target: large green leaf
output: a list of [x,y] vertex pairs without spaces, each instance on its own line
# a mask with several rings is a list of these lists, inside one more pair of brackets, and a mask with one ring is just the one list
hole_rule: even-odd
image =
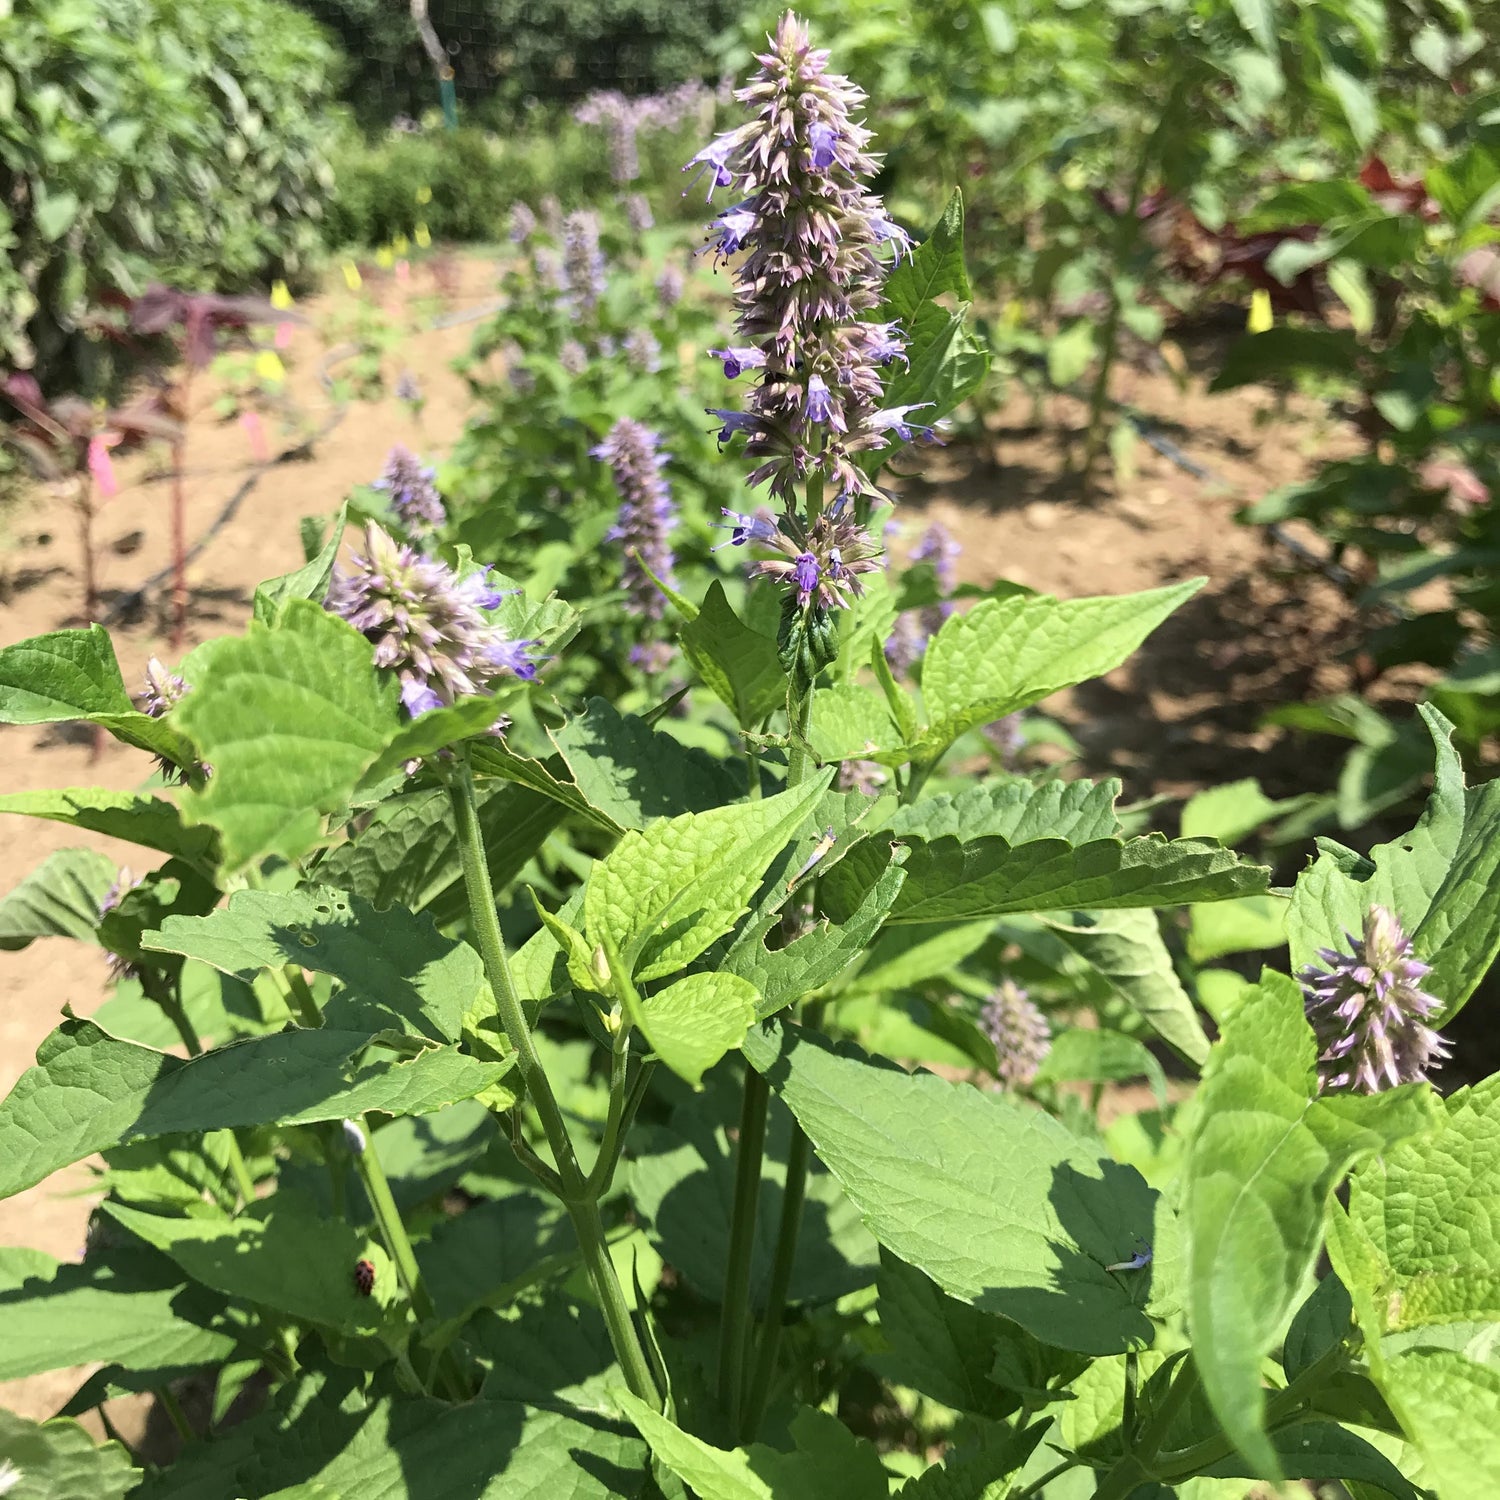
[[297,1500],[635,1500],[647,1490],[646,1454],[642,1442],[603,1425],[510,1401],[474,1400],[457,1406],[424,1397],[370,1399],[357,1391],[352,1373],[336,1372],[321,1390],[316,1376],[283,1395],[279,1405],[211,1443],[191,1450],[167,1473],[164,1487],[145,1491],[141,1500],[219,1500],[235,1495]]
[[1397,1146],[1360,1168],[1352,1182],[1348,1214],[1380,1257],[1382,1273],[1366,1287],[1382,1312],[1382,1326],[1375,1334],[1439,1324],[1478,1321],[1500,1322],[1500,1074],[1473,1088],[1460,1089],[1443,1101],[1441,1122],[1431,1133]]
[[125,1366],[137,1371],[170,1370],[222,1362],[232,1354],[237,1342],[232,1324],[224,1316],[223,1300],[201,1287],[194,1287],[173,1264],[155,1253],[136,1248],[116,1250],[82,1265],[60,1263],[27,1251],[36,1261],[10,1269],[0,1251],[0,1324],[6,1332],[0,1343],[0,1380],[16,1379],[49,1370],[95,1362]]
[[1491,1500],[1500,1490],[1500,1370],[1444,1348],[1415,1349],[1391,1360],[1379,1378],[1380,1388],[1421,1453],[1428,1478],[1444,1500]]
[[204,788],[184,794],[184,816],[219,829],[225,868],[236,870],[265,853],[296,859],[308,851],[323,835],[323,816],[344,806],[361,776],[400,729],[395,678],[376,674],[368,640],[309,600],[291,599],[282,607],[275,629],[253,620],[243,636],[217,638],[197,648],[181,666],[191,688],[173,712],[213,772]]
[[610,833],[623,831],[607,813],[593,807],[574,782],[563,777],[568,767],[560,755],[552,756],[545,762],[521,755],[502,742],[482,742],[471,747],[469,751],[472,769],[482,789],[485,778],[502,779],[530,789],[548,798],[592,824]]
[[[442,924],[468,910],[450,802],[447,790],[437,789],[405,794],[380,803],[370,822],[344,843],[328,851],[313,872],[322,883],[357,894],[382,910],[397,902],[415,911],[427,910]],[[492,883],[497,891],[505,889],[564,816],[561,804],[523,785],[481,780],[476,787],[480,826]]]
[[791,1453],[783,1453],[756,1442],[747,1449],[722,1450],[694,1437],[629,1393],[620,1393],[620,1404],[659,1460],[702,1500],[826,1500],[836,1494],[840,1500],[886,1500],[889,1490],[886,1473],[873,1445],[849,1432],[836,1417],[804,1406],[793,1419],[790,1432],[798,1447]]
[[642,981],[679,971],[732,926],[759,885],[767,866],[792,837],[828,784],[830,772],[773,797],[652,823],[643,831],[629,831],[607,857],[593,866],[585,892],[584,917],[589,944],[613,949]]
[[192,760],[188,745],[165,719],[154,719],[138,711],[127,693],[108,632],[96,624],[84,629],[58,631],[25,640],[0,650],[0,723],[27,724],[85,720],[101,726],[125,742],[181,764]]
[[697,615],[681,628],[680,639],[686,654],[708,686],[734,714],[742,729],[758,729],[769,714],[786,703],[787,681],[779,660],[776,641],[744,624],[730,607],[721,582],[714,580]]
[[253,618],[268,624],[274,624],[286,602],[292,599],[307,599],[321,604],[327,592],[347,524],[349,504],[346,500],[335,515],[327,538],[320,550],[298,569],[265,581],[256,588],[253,601]]
[[743,790],[723,763],[699,749],[690,748],[635,715],[623,715],[604,699],[592,698],[584,715],[571,719],[552,735],[578,788],[587,801],[622,829],[643,829],[652,819],[718,807],[740,796]]
[[177,806],[164,798],[137,793],[117,792],[93,787],[0,794],[0,812],[47,819],[171,854],[196,864],[206,863],[211,857],[215,834],[210,828],[185,826]]
[[[1332,1422],[1310,1421],[1293,1424],[1269,1435],[1283,1472],[1289,1479],[1326,1480],[1345,1479],[1376,1486],[1395,1500],[1420,1500],[1419,1492],[1384,1455],[1368,1441]],[[1210,1477],[1251,1479],[1257,1477],[1237,1454],[1213,1465],[1203,1472]]]
[[442,1041],[458,1041],[464,1016],[485,984],[482,961],[470,945],[438,934],[431,920],[394,903],[382,912],[359,896],[320,887],[286,892],[247,890],[234,893],[228,904],[202,917],[169,917],[158,931],[144,935],[142,947],[195,958],[248,983],[262,970],[293,964],[336,977],[346,989],[331,1005],[327,1023],[339,1029],[378,1031],[392,1025]]
[[968,302],[973,300],[963,256],[964,208],[961,190],[955,188],[941,216],[925,239],[887,276],[883,290],[889,317],[906,322],[915,317],[923,307],[938,297],[951,293],[959,301]]
[[994,836],[1019,845],[1043,838],[1062,839],[1074,844],[1115,836],[1121,829],[1113,807],[1121,785],[1112,779],[1101,782],[1052,780],[1038,785],[1021,776],[980,783],[955,794],[943,793],[895,807],[879,826],[889,829],[894,837],[913,835],[929,840],[950,836],[966,840]]
[[119,870],[111,859],[92,850],[66,849],[55,851],[46,861],[0,899],[0,950],[20,950],[38,937],[63,936],[93,942],[101,914],[101,902],[119,877]]
[[479,1093],[503,1075],[504,1065],[484,1063],[449,1048],[433,1048],[403,1060],[372,1046],[369,1034],[314,1029],[257,1037],[218,1049],[185,1063],[164,1053],[112,1038],[88,1020],[67,1020],[42,1043],[36,1066],[26,1071],[0,1107],[0,1198],[23,1190],[59,1168],[113,1144],[155,1136],[252,1125],[310,1123],[376,1110],[397,1114],[422,1114]]
[[[321,1217],[302,1194],[282,1191],[250,1205],[236,1219],[198,1214],[172,1218],[110,1202],[105,1210],[128,1230],[169,1257],[196,1281],[229,1297],[267,1307],[296,1319],[352,1333],[374,1333],[397,1322],[389,1310],[395,1288],[394,1272],[384,1248],[340,1219]],[[377,1267],[375,1286],[371,1295],[362,1295],[354,1283],[354,1266],[365,1258]]]
[[[735,1166],[729,1132],[737,1120],[737,1102],[730,1089],[714,1086],[725,1075],[716,1073],[705,1093],[693,1096],[673,1112],[670,1123],[646,1136],[630,1164],[630,1196],[647,1223],[653,1244],[699,1294],[715,1301],[722,1296],[725,1261],[729,1250]],[[870,1284],[876,1275],[877,1247],[836,1180],[815,1163],[808,1177],[804,1232],[799,1236],[789,1295],[791,1303],[825,1303]],[[774,1260],[791,1126],[789,1113],[774,1100],[770,1113],[752,1249],[750,1292],[752,1306],[763,1306]]]
[[[1179,1275],[1175,1220],[1134,1169],[1101,1159],[1055,1119],[1013,1098],[877,1064],[853,1048],[838,1049],[803,1028],[768,1024],[745,1039],[746,1058],[769,1078],[880,1242],[956,1298],[1012,1319],[1047,1344],[1101,1355],[1146,1346],[1154,1336],[1148,1308],[1160,1313],[1173,1307]],[[1135,1254],[1137,1236],[1154,1244],[1155,1261],[1142,1271],[1122,1273],[1104,1269]]]
[[[1100,838],[1075,847],[1061,838],[1044,838],[1017,845],[998,835],[965,840],[947,835],[930,841],[910,837],[905,882],[889,919],[892,923],[959,922],[1007,914],[1061,909],[1152,907],[1182,904],[1256,893],[1265,890],[1269,872],[1206,840],[1173,840],[1155,834],[1134,839]],[[873,866],[884,861],[888,839],[864,839],[827,878],[835,893],[849,882],[870,879]]]
[[1177,976],[1154,911],[1138,909],[1106,912],[1076,912],[1043,917],[1045,924],[1070,948],[1164,1040],[1189,1061],[1200,1066],[1208,1054],[1209,1044],[1193,1005]]
[[932,722],[922,739],[926,754],[936,757],[964,732],[1037,702],[1057,691],[1106,672],[1123,662],[1162,621],[1203,586],[1201,577],[1139,594],[1066,600],[1043,595],[1014,595],[982,601],[967,613],[950,616],[929,644],[923,663],[923,695]]
[[766,949],[765,938],[780,918],[776,912],[747,925],[722,961],[722,968],[751,982],[758,994],[756,1019],[762,1019],[832,982],[867,951],[899,895],[904,874],[905,849],[889,849],[889,861],[852,912],[819,923],[781,948]]
[[894,765],[903,765],[910,757],[884,697],[864,686],[851,683],[836,683],[816,691],[813,698],[807,742],[820,763],[851,759],[871,759]]
[[[955,311],[929,301],[902,324],[907,337],[906,361],[894,363],[888,372],[882,396],[883,408],[914,407],[913,420],[927,426],[948,415],[977,389],[989,371],[989,349],[967,329],[969,305],[963,302]],[[874,450],[867,463],[877,468],[892,450]]]
[[1432,1097],[1425,1085],[1405,1087],[1374,1096],[1316,1094],[1316,1039],[1305,1018],[1300,989],[1293,981],[1268,971],[1257,988],[1240,1003],[1207,1061],[1185,1168],[1190,1321],[1194,1356],[1207,1396],[1227,1435],[1262,1477],[1279,1477],[1279,1459],[1264,1430],[1265,1397],[1260,1378],[1261,1362],[1282,1336],[1294,1309],[1305,1293],[1323,1237],[1325,1213],[1333,1191],[1357,1160],[1425,1130],[1433,1119]]
[[752,983],[736,974],[703,972],[684,976],[660,991],[631,1005],[631,1015],[653,1051],[666,1066],[696,1088],[701,1086],[703,1073],[739,1044],[756,1016],[759,996]]
[[78,1422],[62,1417],[37,1424],[0,1407],[0,1475],[7,1479],[6,1492],[17,1500],[119,1500],[136,1486],[141,1476],[125,1447],[111,1440],[99,1446]]

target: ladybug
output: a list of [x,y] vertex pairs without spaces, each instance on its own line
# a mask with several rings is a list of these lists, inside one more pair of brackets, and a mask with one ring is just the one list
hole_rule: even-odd
[[375,1267],[372,1261],[365,1259],[359,1259],[355,1265],[353,1274],[354,1288],[360,1296],[371,1296],[375,1279]]

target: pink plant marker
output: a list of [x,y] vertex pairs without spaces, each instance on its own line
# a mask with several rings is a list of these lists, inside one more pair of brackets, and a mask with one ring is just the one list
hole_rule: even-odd
[[276,325],[274,336],[274,346],[277,351],[285,351],[291,344],[295,325],[288,321],[283,321]]
[[403,288],[408,286],[410,279],[410,264],[408,260],[402,259],[396,262],[394,270],[396,281]]
[[239,421],[246,434],[254,460],[258,463],[267,463],[270,456],[263,422],[258,412],[247,410],[241,414]]
[[108,451],[122,441],[122,434],[115,432],[97,433],[90,439],[87,452],[87,467],[101,495],[106,501],[119,493],[119,483]]

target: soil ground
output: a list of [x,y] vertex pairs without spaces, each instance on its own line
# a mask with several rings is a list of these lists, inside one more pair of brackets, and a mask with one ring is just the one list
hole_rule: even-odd
[[[1234,519],[1236,507],[1304,474],[1344,439],[1316,409],[1285,406],[1263,391],[1213,398],[1160,372],[1122,367],[1115,395],[1144,414],[1213,480],[1206,482],[1141,443],[1134,476],[1104,480],[1089,500],[1065,473],[1072,429],[1084,419],[1081,403],[1055,395],[1038,412],[1020,391],[989,419],[986,441],[927,452],[900,485],[904,520],[941,519],[963,543],[960,578],[984,585],[1002,576],[1062,596],[1125,592],[1203,573],[1209,584],[1122,669],[1052,705],[1081,743],[1089,771],[1122,774],[1128,795],[1185,794],[1204,784],[1255,774],[1273,795],[1331,785],[1343,747],[1336,741],[1296,741],[1259,725],[1266,707],[1348,687],[1354,614],[1337,588]],[[494,296],[494,263],[477,255],[453,259],[438,279],[419,269],[407,286],[368,283],[395,326],[410,330],[384,362],[387,382],[406,369],[427,398],[420,426],[393,396],[350,403],[304,460],[272,464],[190,567],[190,643],[243,625],[255,583],[301,564],[298,519],[332,512],[351,486],[374,478],[392,441],[432,454],[453,441],[467,416],[466,389],[448,365],[468,345],[472,323],[433,328],[433,319],[481,309]],[[71,515],[61,498],[35,489],[6,515],[0,553],[0,645],[80,622],[80,585]],[[59,939],[0,957],[0,1098],[22,1073],[65,1004],[86,1015],[105,997],[107,972],[97,953]],[[96,527],[107,609],[168,563],[169,486],[144,455],[120,461],[121,493],[104,507]],[[121,790],[140,784],[148,770],[137,752],[58,726],[0,729],[7,791],[98,783]],[[241,424],[214,416],[208,380],[199,381],[188,441],[187,536],[202,536],[256,466]],[[87,1166],[79,1166],[0,1206],[0,1245],[28,1245],[67,1259],[78,1255],[93,1200]],[[354,301],[342,287],[300,309],[309,319],[287,349],[289,402],[313,428],[339,412],[317,374]],[[23,818],[7,820],[1,889],[8,889],[56,849],[90,843],[124,862],[140,852],[57,825]],[[150,654],[174,659],[163,629],[167,595],[160,589],[112,626],[128,685],[135,685]],[[89,1372],[73,1369],[0,1387],[0,1403],[37,1418],[54,1413]],[[141,1430],[145,1409],[140,1401],[110,1408],[127,1438]],[[296,442],[265,420],[272,449]]]

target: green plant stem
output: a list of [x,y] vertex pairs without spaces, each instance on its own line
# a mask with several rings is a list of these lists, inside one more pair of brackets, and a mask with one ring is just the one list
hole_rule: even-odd
[[158,1402],[167,1415],[177,1433],[184,1443],[193,1443],[196,1439],[196,1435],[179,1400],[166,1384],[156,1389],[156,1394]]
[[777,1240],[762,1329],[747,1399],[744,1406],[741,1437],[747,1441],[757,1431],[768,1398],[775,1370],[785,1309],[794,1267],[812,1152],[810,1139],[794,1120],[788,1155]]
[[289,964],[282,969],[281,974],[289,1007],[297,1017],[299,1024],[305,1028],[316,1029],[322,1026],[324,1019],[303,973],[298,966]]
[[233,1131],[225,1130],[228,1164],[244,1206],[255,1201],[256,1189],[254,1180],[249,1171],[247,1163]]
[[740,1430],[741,1404],[749,1330],[749,1286],[753,1257],[755,1229],[769,1101],[769,1086],[764,1077],[747,1064],[736,1150],[736,1170],[719,1346],[718,1385],[720,1401],[728,1415],[732,1435]]
[[[429,1326],[437,1321],[436,1309],[422,1279],[415,1253],[376,1149],[372,1133],[364,1115],[353,1120],[366,1141],[365,1149],[354,1156],[355,1163],[375,1216],[380,1233],[419,1326]],[[445,1349],[434,1360],[433,1374],[442,1381],[450,1398],[459,1402],[467,1397],[465,1383],[451,1350]]]
[[503,1028],[516,1052],[518,1073],[540,1120],[553,1155],[562,1190],[560,1195],[578,1235],[584,1263],[631,1393],[660,1411],[662,1403],[609,1252],[594,1196],[580,1168],[567,1127],[538,1054],[509,967],[486,862],[467,750],[461,749],[449,785],[471,921]]
[[588,1193],[596,1199],[602,1198],[611,1188],[626,1136],[644,1097],[656,1065],[654,1059],[642,1062],[627,1091],[622,1075],[620,1082],[622,1106],[616,1111],[613,1077],[610,1111],[597,1159],[588,1180]]
[[1053,1480],[1077,1466],[1077,1460],[1065,1459],[1012,1496],[1010,1500],[1030,1500],[1041,1492]]

